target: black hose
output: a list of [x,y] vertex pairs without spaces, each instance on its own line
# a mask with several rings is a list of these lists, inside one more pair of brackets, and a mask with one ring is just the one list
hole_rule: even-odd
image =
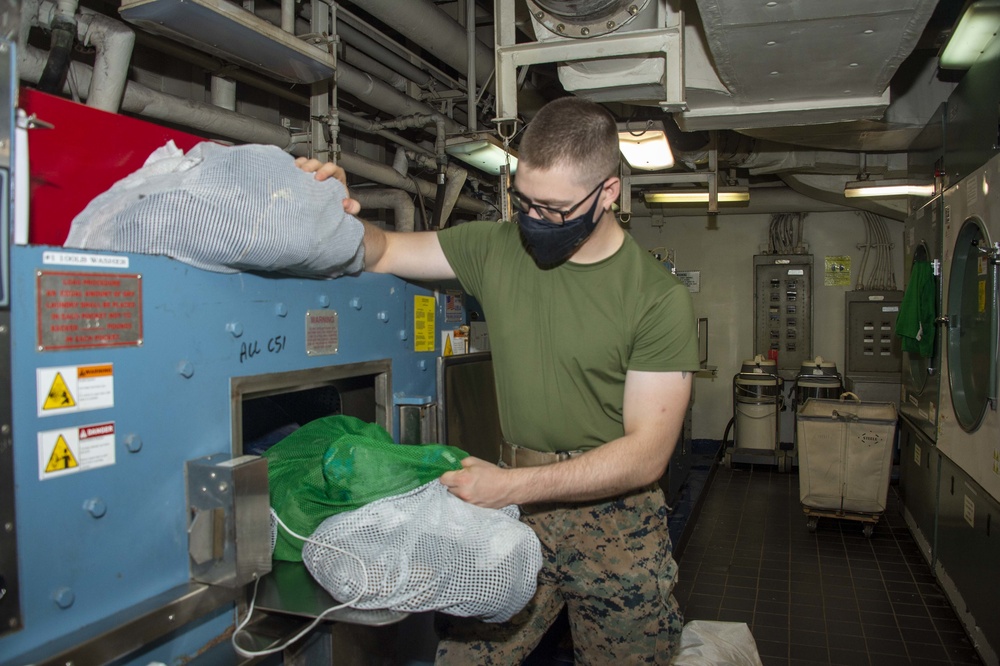
[[722,441],[722,445],[720,449],[719,457],[721,458],[724,454],[727,447],[727,443],[730,432],[735,423],[735,415],[729,421],[725,429]]
[[444,228],[446,220],[442,219],[444,210],[445,200],[446,179],[444,172],[438,172],[438,181],[432,220],[433,229],[439,230]]
[[65,84],[71,61],[71,57],[76,33],[76,25],[73,20],[62,17],[57,17],[52,21],[51,36],[51,44],[48,58],[38,83],[38,89],[43,92],[56,95],[61,94]]

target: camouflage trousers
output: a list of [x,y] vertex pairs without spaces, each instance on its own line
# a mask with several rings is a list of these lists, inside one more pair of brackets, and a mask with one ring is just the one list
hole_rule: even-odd
[[672,556],[664,499],[660,488],[651,486],[613,500],[593,503],[522,505],[522,521],[532,527],[542,544],[543,566],[539,574],[537,592],[525,608],[506,623],[489,623],[439,614],[435,620],[440,639],[435,664],[447,666],[483,666],[520,664],[530,654],[565,605],[567,609],[573,642],[575,663],[580,666],[596,665],[667,664],[679,642],[684,619],[672,594],[678,567]]

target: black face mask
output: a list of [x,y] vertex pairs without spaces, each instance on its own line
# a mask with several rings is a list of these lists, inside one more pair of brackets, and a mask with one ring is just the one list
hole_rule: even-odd
[[565,220],[564,224],[557,224],[538,218],[534,218],[523,212],[518,211],[518,221],[522,238],[538,264],[544,267],[554,266],[568,259],[578,247],[584,243],[597,226],[600,216],[595,214],[602,197],[598,196],[588,211],[583,215]]

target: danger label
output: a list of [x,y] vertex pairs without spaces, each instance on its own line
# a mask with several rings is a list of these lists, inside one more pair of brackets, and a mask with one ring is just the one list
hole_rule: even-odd
[[115,426],[114,421],[42,432],[38,432],[38,446],[39,480],[46,480],[69,474],[81,472],[115,464]]
[[37,271],[37,350],[42,351],[105,347],[138,346],[142,344],[141,275],[110,274],[86,272]]
[[37,415],[41,417],[114,407],[114,376],[113,363],[82,366],[68,366],[36,369]]

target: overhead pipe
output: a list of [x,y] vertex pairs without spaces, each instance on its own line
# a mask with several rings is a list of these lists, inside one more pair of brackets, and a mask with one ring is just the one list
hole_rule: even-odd
[[48,25],[50,29],[50,47],[44,67],[38,81],[39,89],[50,94],[58,94],[62,89],[66,82],[72,58],[72,52],[77,30],[75,14],[77,5],[73,0],[60,0]]
[[[410,80],[422,88],[426,88],[432,81],[432,76],[343,21],[337,20],[336,24],[337,34],[345,44],[368,56],[372,60],[394,72],[393,76]],[[285,6],[282,4],[281,8],[265,5],[255,6],[253,12],[256,16],[274,24],[280,23],[284,30],[286,18],[284,11]],[[304,15],[309,9],[303,8],[292,25],[295,34],[303,35],[311,32],[311,27]],[[371,72],[381,78],[388,78],[379,73]],[[284,4],[288,0],[281,0]],[[367,68],[356,65],[362,69]]]
[[349,112],[341,110],[339,113],[339,117],[342,123],[356,129],[378,135],[412,152],[433,158],[435,153],[413,142],[383,128],[381,122],[366,119]]
[[395,231],[414,232],[415,224],[415,206],[409,193],[399,189],[363,189],[359,188],[351,192],[351,196],[361,204],[362,210],[383,209],[390,209],[394,211]]
[[[424,181],[412,179],[397,172],[392,167],[355,154],[343,153],[339,163],[347,172],[369,180],[412,193],[420,192],[423,196],[430,198],[436,195],[436,185]],[[485,214],[493,210],[492,206],[485,202],[467,195],[460,195],[456,202],[456,207],[464,211],[479,214]]]
[[[87,8],[79,8],[79,14],[74,18],[75,35],[83,45],[95,47],[95,62],[87,99],[88,106],[111,112],[117,112],[127,80],[128,71],[135,40],[134,32],[123,23]],[[33,14],[24,16],[24,21],[33,21],[41,27],[55,27],[70,7],[64,3],[59,5],[48,2],[40,2]],[[51,92],[56,93],[61,92],[61,87]],[[40,79],[39,88],[45,89]],[[50,51],[49,62],[53,58]],[[42,80],[46,79],[43,72]]]
[[[288,129],[226,110],[201,102],[181,98],[150,89],[135,82],[128,82],[125,88],[121,106],[122,110],[169,123],[183,125],[209,134],[222,136],[242,142],[272,144],[287,150],[295,143]],[[45,66],[47,58],[45,53],[29,45],[18,52],[18,70],[21,78],[36,84]],[[84,63],[72,62],[70,68],[72,75],[82,88],[89,90],[94,71]],[[68,93],[68,87],[64,86],[63,93]]]
[[492,75],[494,64],[494,55],[492,49],[475,39],[476,68],[474,73],[464,70],[468,65],[465,29],[430,0],[409,0],[402,2],[395,0],[365,0],[358,5],[365,11],[406,37],[456,70],[467,74],[469,79],[474,79],[479,86],[485,86]]
[[475,32],[476,26],[476,0],[466,0],[466,13],[467,63],[466,71],[467,75],[467,93],[468,125],[470,131],[476,131],[478,123],[477,102],[476,90],[477,84],[475,78],[471,73],[476,71],[476,36]]
[[236,82],[230,79],[216,75],[212,75],[210,85],[211,101],[213,105],[232,111],[236,111]]
[[401,91],[406,91],[407,79],[393,70],[367,55],[361,51],[353,48],[349,49],[345,48],[338,58],[340,63],[347,63],[373,76],[383,80],[395,89]]
[[[139,115],[243,142],[275,145],[288,151],[294,148],[297,142],[288,129],[200,102],[180,98],[151,89],[134,82],[128,82],[123,98],[122,110]],[[435,186],[430,183],[402,176],[387,165],[346,152],[341,155],[340,163],[348,172],[371,181],[415,193],[418,187],[424,196],[434,197]],[[29,45],[18,52],[18,70],[22,79],[35,84],[45,66],[47,54]],[[455,207],[477,215],[487,213],[492,207],[487,203],[466,195],[460,195]],[[93,74],[90,66],[75,61],[71,66],[72,75],[87,88]]]
[[338,19],[336,24],[337,34],[345,43],[362,52],[415,83],[422,88],[428,87],[432,81],[431,75],[374,40],[344,21]]
[[[468,177],[468,171],[461,167],[450,163],[445,166],[446,178],[442,195],[435,203],[440,205],[436,205],[436,221],[439,228],[444,227],[454,208],[460,193]],[[425,155],[407,151],[406,157],[422,166],[435,169],[438,165],[436,161]]]
[[295,0],[280,0],[280,10],[281,14],[280,19],[280,28],[284,31],[295,35],[296,7]]

